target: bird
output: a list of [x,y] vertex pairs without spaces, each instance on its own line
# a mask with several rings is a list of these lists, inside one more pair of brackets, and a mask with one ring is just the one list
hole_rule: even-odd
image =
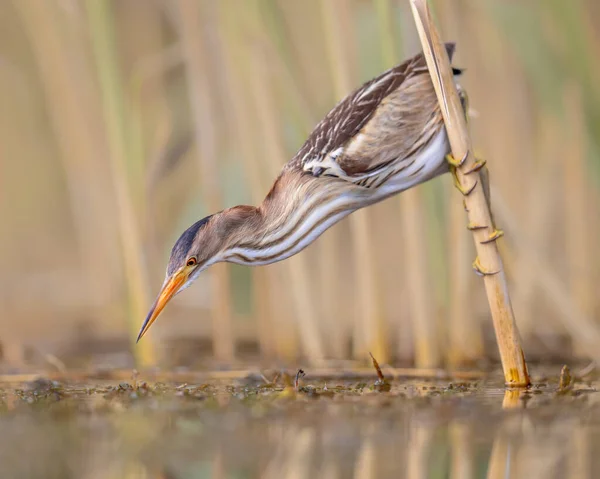
[[[462,164],[452,157],[442,115],[423,52],[421,52],[365,83],[340,101],[315,127],[301,148],[282,169],[262,203],[258,206],[240,205],[231,207],[197,221],[182,233],[172,248],[163,285],[140,330],[137,341],[141,339],[173,297],[191,285],[204,270],[219,261],[254,266],[265,265],[284,260],[302,251],[329,228],[356,210],[372,205],[445,173]],[[454,81],[463,105],[466,110],[466,95],[457,78],[463,70],[452,66]],[[451,62],[455,49],[455,43],[446,43],[445,48]]]

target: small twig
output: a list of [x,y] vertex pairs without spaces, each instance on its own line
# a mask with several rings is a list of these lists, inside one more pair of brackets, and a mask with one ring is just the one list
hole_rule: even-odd
[[570,368],[566,365],[564,365],[561,371],[558,388],[558,393],[566,393],[572,390],[574,382],[570,372]]
[[138,384],[137,380],[139,375],[139,372],[135,369],[133,369],[131,378],[132,380],[132,386],[134,390],[137,390],[138,388]]
[[374,357],[370,351],[369,353],[373,363],[373,365],[377,372],[378,380],[375,382],[374,387],[377,391],[383,392],[387,392],[391,389],[391,385],[385,378],[377,361]]
[[385,380],[385,378],[377,361],[374,357],[370,351],[369,354],[371,357],[373,364],[374,367],[376,371],[379,381],[384,382]]
[[299,385],[300,379],[304,377],[305,376],[305,372],[301,369],[298,369],[297,373],[295,377],[295,381],[294,386],[296,391],[300,390],[299,389]]

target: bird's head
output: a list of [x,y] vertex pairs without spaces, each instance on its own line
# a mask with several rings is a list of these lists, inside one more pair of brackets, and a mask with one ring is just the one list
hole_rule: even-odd
[[248,224],[255,208],[251,207],[235,207],[199,220],[187,229],[179,238],[173,246],[167,268],[165,280],[160,291],[143,324],[138,336],[137,341],[145,334],[158,317],[171,298],[191,285],[201,272],[213,264],[224,260],[224,254],[241,236],[240,231],[242,226]]

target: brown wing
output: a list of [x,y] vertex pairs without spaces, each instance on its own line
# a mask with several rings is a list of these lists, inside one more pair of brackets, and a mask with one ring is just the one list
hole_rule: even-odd
[[[342,155],[345,146],[349,146],[351,142],[371,120],[386,98],[396,91],[408,80],[417,76],[429,75],[424,56],[420,53],[366,83],[346,97],[331,110],[315,128],[305,143],[292,160],[289,166],[299,166],[317,176],[324,173],[336,176],[352,176],[360,173],[373,166],[368,158],[352,158]],[[451,60],[455,47],[454,43],[447,43],[446,48]],[[344,170],[335,172],[336,168]],[[431,83],[430,79],[426,80]]]

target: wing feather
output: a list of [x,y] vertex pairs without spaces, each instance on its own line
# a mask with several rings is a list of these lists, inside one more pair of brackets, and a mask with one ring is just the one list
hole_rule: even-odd
[[[373,175],[386,164],[410,153],[411,148],[418,146],[418,138],[422,137],[423,129],[428,127],[430,122],[438,120],[433,118],[439,109],[424,57],[421,53],[390,69],[366,83],[338,103],[319,123],[290,163],[289,167],[300,167],[316,176],[325,175],[336,176],[355,182],[361,178]],[[454,43],[446,43],[446,49],[451,60],[455,47]]]

